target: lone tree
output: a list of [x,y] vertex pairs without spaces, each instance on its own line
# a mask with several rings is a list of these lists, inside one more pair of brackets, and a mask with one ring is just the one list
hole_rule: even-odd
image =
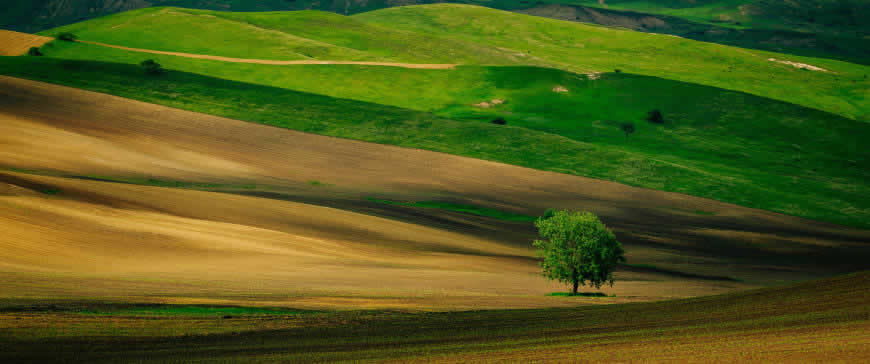
[[648,112],[647,119],[648,122],[659,124],[663,124],[664,120],[663,115],[661,111],[657,109]]
[[27,55],[28,54],[30,56],[44,56],[38,47],[31,47],[28,51]]
[[140,63],[140,66],[144,69],[146,74],[153,75],[157,75],[161,74],[165,71],[160,64],[151,59],[149,59]]
[[498,118],[492,120],[491,122],[492,124],[501,125],[506,125],[507,123],[507,122],[504,118],[500,117],[496,117]]
[[622,130],[625,134],[626,138],[628,138],[630,134],[634,133],[635,131],[635,125],[632,123],[624,123],[620,125]]
[[613,233],[601,222],[597,216],[589,212],[580,212],[565,210],[550,210],[545,214],[534,223],[542,240],[535,240],[533,244],[542,260],[541,264],[545,278],[573,285],[573,294],[577,294],[579,285],[586,285],[587,282],[598,289],[605,283],[613,284],[613,272],[619,263],[625,261],[622,245],[616,239]]
[[78,38],[75,34],[68,32],[64,32],[57,35],[57,39],[64,41],[67,41],[72,42],[77,40]]

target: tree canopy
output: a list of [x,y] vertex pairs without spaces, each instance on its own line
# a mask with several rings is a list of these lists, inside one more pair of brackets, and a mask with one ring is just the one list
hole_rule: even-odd
[[548,210],[546,214],[537,220],[535,224],[541,238],[533,243],[543,261],[541,263],[543,275],[549,279],[573,285],[573,293],[577,294],[578,286],[587,284],[597,288],[606,283],[613,285],[613,272],[619,263],[625,261],[623,247],[612,232],[593,213],[564,210]]

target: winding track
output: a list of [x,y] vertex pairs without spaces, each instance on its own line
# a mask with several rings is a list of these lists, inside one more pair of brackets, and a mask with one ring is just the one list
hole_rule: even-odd
[[356,61],[335,61],[313,60],[299,60],[289,61],[235,58],[207,55],[175,52],[161,51],[137,48],[133,48],[96,42],[79,40],[78,42],[136,52],[177,56],[191,58],[212,60],[236,63],[245,63],[271,65],[322,65],[327,64],[350,65],[361,65],[378,66],[397,67],[415,69],[451,69],[457,66],[457,64],[426,64],[404,63],[382,62]]

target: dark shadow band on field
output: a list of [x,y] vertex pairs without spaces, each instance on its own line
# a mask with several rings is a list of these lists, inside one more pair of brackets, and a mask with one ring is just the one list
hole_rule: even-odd
[[690,279],[695,279],[717,281],[742,282],[742,280],[732,277],[696,274],[661,268],[648,265],[643,265],[621,264],[617,270],[620,271],[642,273],[648,273],[661,274],[676,277]]

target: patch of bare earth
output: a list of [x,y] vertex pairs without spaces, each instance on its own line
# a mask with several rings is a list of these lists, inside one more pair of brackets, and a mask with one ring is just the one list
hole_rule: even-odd
[[790,61],[784,60],[780,60],[773,58],[769,58],[768,61],[775,62],[792,66],[796,68],[809,70],[813,71],[824,72],[829,72],[828,70],[815,66],[808,64]]
[[27,53],[31,47],[40,47],[54,38],[52,38],[5,30],[0,29],[0,56],[19,56]]
[[501,99],[493,99],[489,101],[484,101],[471,105],[480,108],[490,108],[499,105],[504,104],[505,100]]

